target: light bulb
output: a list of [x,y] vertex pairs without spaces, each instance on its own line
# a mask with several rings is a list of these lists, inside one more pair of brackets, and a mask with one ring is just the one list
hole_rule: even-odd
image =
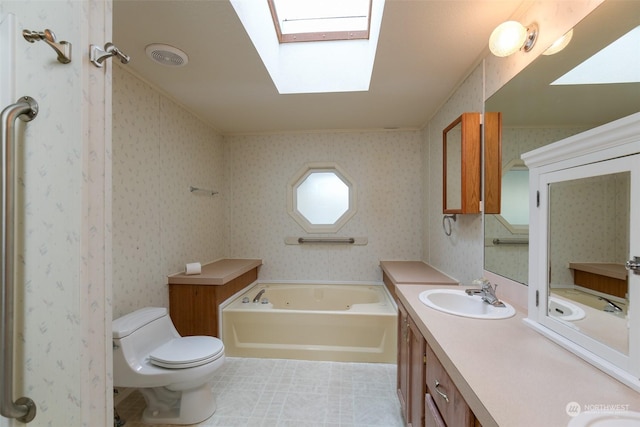
[[552,55],[561,51],[568,45],[572,38],[573,34],[573,28],[553,43],[547,50],[542,53],[544,55]]
[[527,30],[523,25],[516,21],[508,21],[499,25],[492,33],[489,40],[489,48],[493,54],[499,57],[506,57],[518,51],[524,44],[527,38]]

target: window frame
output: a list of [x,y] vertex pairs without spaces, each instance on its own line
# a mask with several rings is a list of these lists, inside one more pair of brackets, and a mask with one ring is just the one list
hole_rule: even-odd
[[336,31],[314,32],[289,33],[283,34],[277,12],[275,0],[267,0],[278,40],[281,44],[286,43],[321,41],[352,40],[369,40],[371,22],[372,0],[369,0],[369,8],[367,16],[367,30],[352,30]]

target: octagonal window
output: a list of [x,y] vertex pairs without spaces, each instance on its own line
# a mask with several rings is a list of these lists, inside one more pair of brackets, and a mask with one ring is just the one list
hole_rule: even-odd
[[289,213],[308,233],[337,232],[355,213],[355,187],[352,180],[334,164],[308,164],[296,174],[289,184]]

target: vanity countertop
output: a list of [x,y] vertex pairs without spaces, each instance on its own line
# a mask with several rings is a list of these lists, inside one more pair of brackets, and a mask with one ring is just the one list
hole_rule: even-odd
[[262,259],[222,259],[202,266],[201,274],[188,275],[183,272],[168,276],[168,284],[208,285],[224,285],[236,278],[249,271],[262,265]]
[[397,284],[396,288],[398,297],[444,366],[483,427],[496,426],[566,426],[571,418],[567,413],[567,406],[575,402],[583,409],[604,410],[606,405],[613,405],[620,410],[640,411],[640,394],[584,361],[541,335],[523,323],[524,314],[519,310],[513,318],[498,320],[481,320],[450,315],[430,308],[419,301],[419,293],[439,286]]
[[422,261],[381,261],[380,265],[385,274],[395,283],[412,284],[431,284],[454,285],[458,285],[459,282],[427,264]]
[[572,262],[568,264],[570,269],[583,271],[589,273],[596,274],[621,280],[627,280],[627,273],[624,264],[612,263],[586,263]]

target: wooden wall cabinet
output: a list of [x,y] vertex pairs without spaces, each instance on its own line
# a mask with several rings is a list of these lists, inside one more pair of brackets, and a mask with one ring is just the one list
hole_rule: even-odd
[[[499,213],[500,207],[501,179],[502,175],[501,158],[501,113],[486,113],[482,124],[482,116],[479,112],[464,113],[443,130],[443,214],[475,214],[483,211],[482,202],[486,213]],[[484,194],[482,190],[482,175],[481,168],[484,156],[485,173]],[[484,152],[482,148],[482,137],[484,131]]]

